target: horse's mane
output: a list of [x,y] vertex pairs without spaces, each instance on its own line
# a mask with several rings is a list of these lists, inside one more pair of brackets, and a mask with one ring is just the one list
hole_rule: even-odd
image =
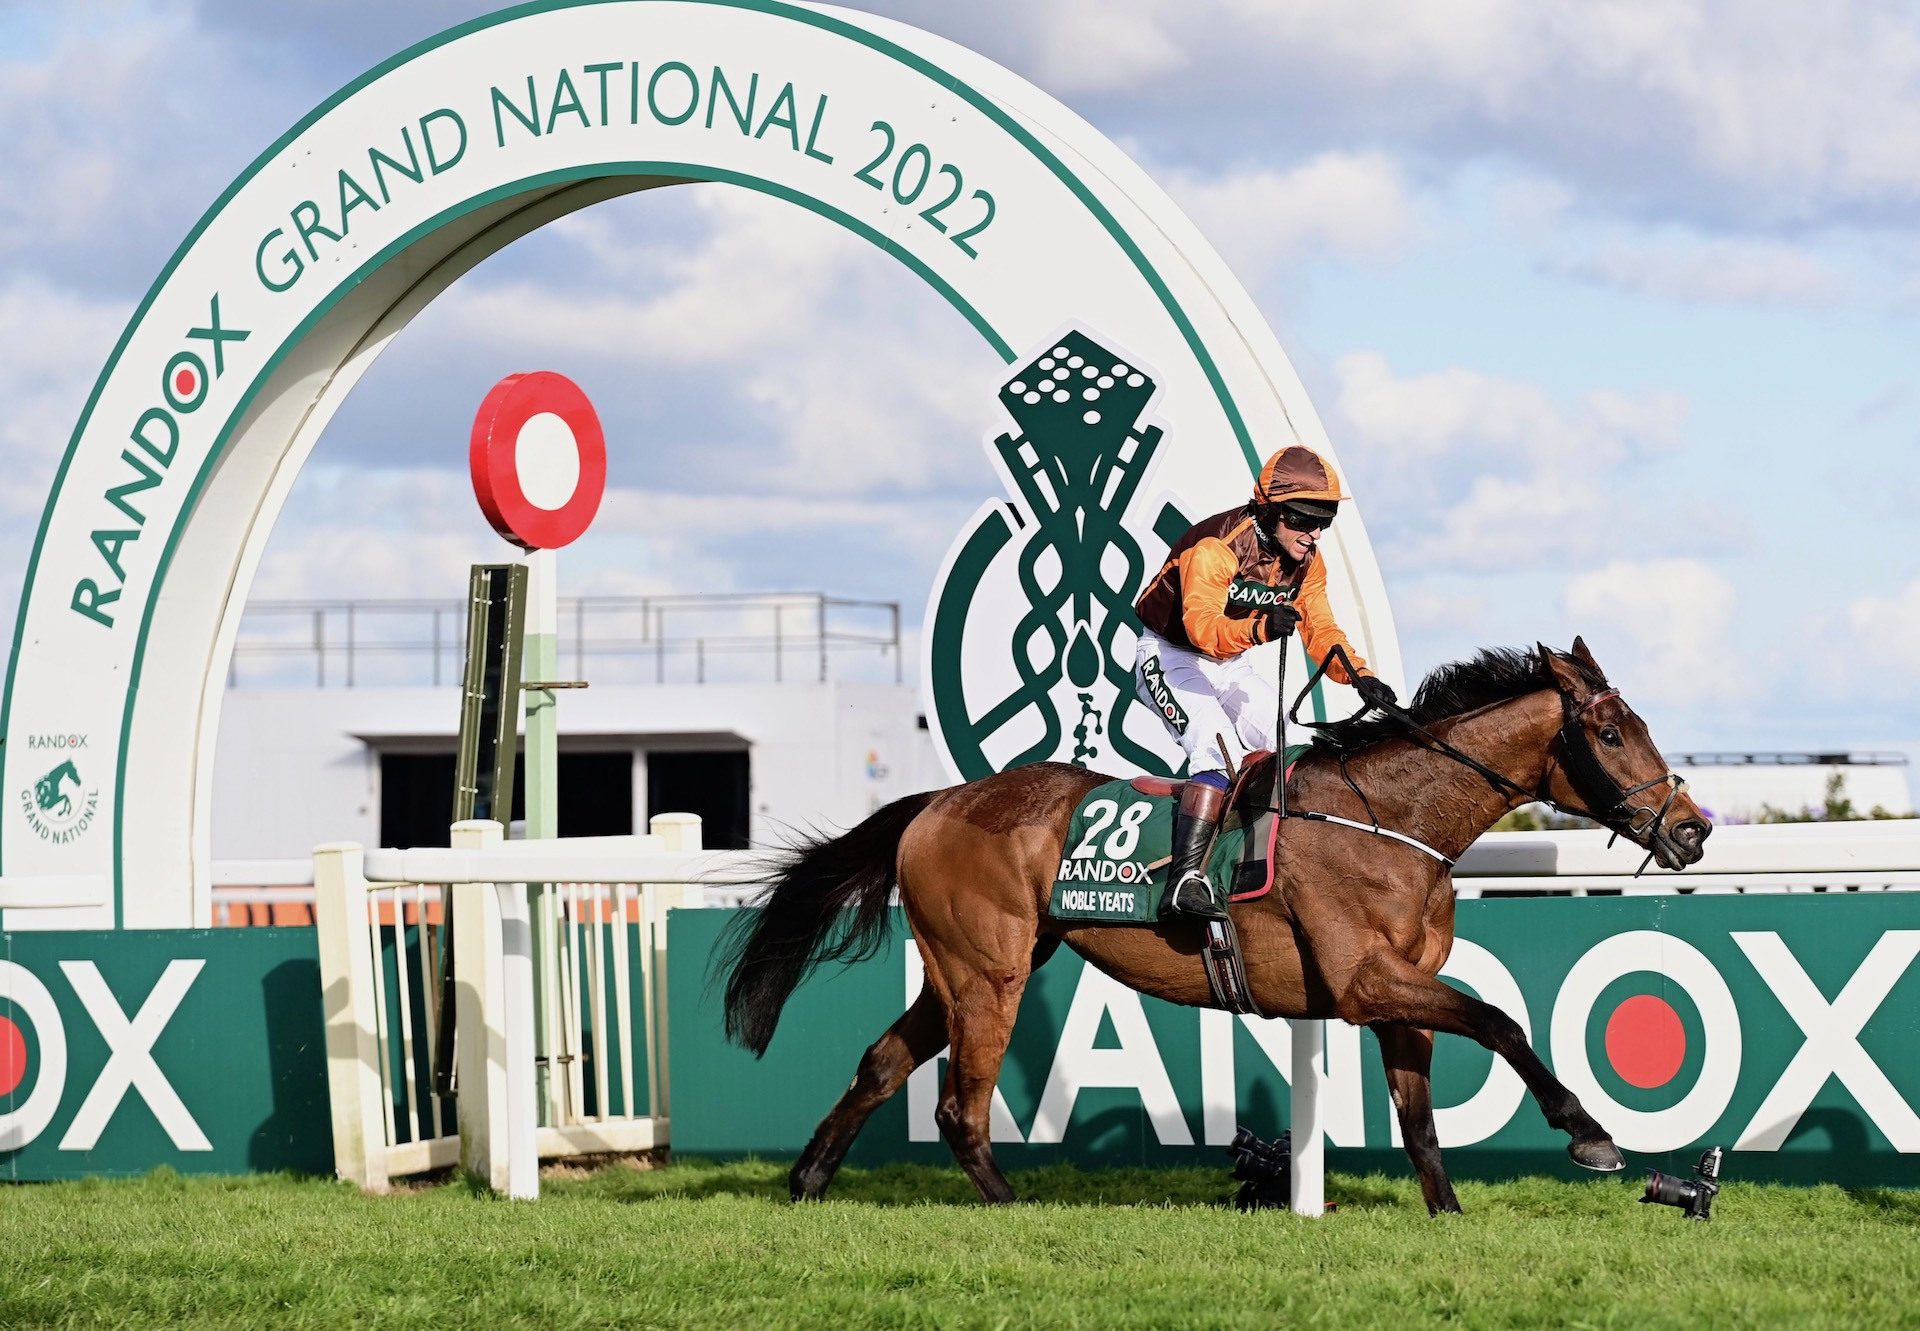
[[[1535,651],[1507,648],[1484,648],[1470,659],[1441,666],[1426,675],[1405,708],[1419,724],[1425,726],[1555,685]],[[1316,752],[1348,752],[1387,739],[1405,737],[1406,731],[1395,718],[1374,714],[1322,733],[1314,742]],[[1604,688],[1606,681],[1598,671],[1572,655],[1555,653],[1557,658],[1574,669],[1593,688]]]

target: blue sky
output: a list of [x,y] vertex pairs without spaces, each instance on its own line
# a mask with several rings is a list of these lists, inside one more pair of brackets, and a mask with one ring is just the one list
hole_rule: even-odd
[[[987,0],[962,7],[916,0],[870,7],[973,46],[1051,91],[1139,158],[1188,210],[1250,289],[1301,372],[1364,504],[1413,674],[1484,644],[1586,638],[1668,747],[1920,746],[1920,465],[1920,19],[1909,4],[1600,0],[1580,5],[1382,0],[1364,25],[1335,0]],[[497,554],[464,479],[465,425],[488,384],[534,359],[575,375],[598,400],[613,444],[609,506],[564,567],[569,591],[809,590],[899,600],[916,620],[945,544],[996,483],[982,451],[976,392],[996,363],[913,278],[861,243],[770,201],[703,185],[612,203],[547,229],[478,268],[404,334],[365,380],[298,483],[254,595],[449,595],[469,562]],[[75,6],[15,0],[0,20],[0,263],[0,455],[14,480],[0,500],[0,617],[8,619],[48,479],[112,341],[172,249],[225,184],[304,110],[389,53],[489,7],[466,3],[172,1]],[[852,404],[841,387],[854,375],[874,388]]]

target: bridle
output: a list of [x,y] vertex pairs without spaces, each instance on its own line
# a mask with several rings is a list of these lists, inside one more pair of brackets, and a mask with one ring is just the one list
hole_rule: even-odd
[[[1438,737],[1397,704],[1372,705],[1416,737],[1416,744],[1473,770],[1501,791],[1545,804],[1562,813],[1588,819],[1611,831],[1610,848],[1621,835],[1638,844],[1641,834],[1654,846],[1676,798],[1685,788],[1685,780],[1672,771],[1630,787],[1622,787],[1601,764],[1580,721],[1585,714],[1606,701],[1619,698],[1618,689],[1607,688],[1578,705],[1562,692],[1563,721],[1556,737],[1560,753],[1559,762],[1585,808],[1568,807],[1548,794],[1551,766],[1536,789],[1526,787]],[[1337,730],[1369,709],[1338,721],[1313,721],[1299,716],[1299,709],[1336,659],[1352,679],[1355,673],[1343,647],[1336,645],[1306,681],[1288,713],[1288,719],[1314,730],[1331,733],[1342,776],[1366,808],[1377,829],[1371,806],[1347,769],[1346,752],[1338,745]],[[1630,802],[1635,795],[1661,785],[1668,787],[1666,796],[1657,808]],[[1641,876],[1654,859],[1656,852],[1651,848],[1634,875]]]
[[[1562,693],[1563,724],[1557,736],[1561,749],[1561,761],[1569,783],[1587,806],[1587,810],[1569,810],[1549,799],[1553,807],[1588,818],[1613,832],[1608,845],[1622,835],[1637,842],[1639,834],[1647,834],[1649,844],[1665,829],[1665,821],[1674,801],[1685,787],[1685,780],[1673,771],[1623,789],[1601,765],[1584,728],[1578,723],[1581,716],[1607,700],[1620,698],[1617,689],[1607,688],[1576,707],[1571,698]],[[1663,784],[1668,792],[1658,808],[1630,803],[1633,796]],[[1642,875],[1655,856],[1651,849],[1634,876]]]

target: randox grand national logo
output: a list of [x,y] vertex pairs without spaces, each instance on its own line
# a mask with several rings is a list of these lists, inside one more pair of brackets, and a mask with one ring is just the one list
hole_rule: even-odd
[[1172,774],[1178,755],[1161,723],[1136,699],[1132,660],[1139,626],[1131,608],[1151,567],[1142,542],[1164,548],[1191,524],[1170,502],[1148,523],[1129,511],[1153,469],[1164,431],[1143,421],[1157,388],[1152,375],[1083,332],[1074,331],[1046,345],[1003,384],[997,397],[1017,432],[999,434],[988,447],[1012,500],[982,509],[956,543],[931,598],[929,661],[933,723],[955,770],[966,780],[1034,761],[1055,760],[1108,769]]
[[58,763],[19,794],[23,814],[30,829],[43,840],[53,844],[67,844],[80,838],[91,826],[99,807],[99,788],[84,783],[75,761],[68,759]]

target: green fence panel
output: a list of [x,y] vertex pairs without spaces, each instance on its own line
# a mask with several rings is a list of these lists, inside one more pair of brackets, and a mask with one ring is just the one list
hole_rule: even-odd
[[[1920,894],[1848,894],[1473,901],[1459,905],[1459,940],[1445,978],[1507,1009],[1638,1166],[1684,1171],[1707,1145],[1730,1146],[1729,1177],[1920,1186],[1920,968]],[[1288,1124],[1287,1043],[1283,1022],[1264,1025],[1138,998],[1063,951],[1029,984],[1001,1080],[996,1150],[1003,1164],[1219,1162],[1236,1123],[1270,1136]],[[850,1080],[861,1053],[903,1009],[917,966],[900,914],[884,951],[869,963],[820,973],[795,993],[764,1061],[723,1043],[718,983],[709,983],[708,960],[730,911],[684,910],[670,914],[670,1035],[676,1152],[716,1157],[795,1154]],[[1459,1178],[1581,1174],[1516,1080],[1474,1043],[1449,1035],[1438,1040],[1434,1090],[1449,1167]],[[1407,1172],[1373,1035],[1334,1022],[1329,1031],[1329,1157],[1333,1169]],[[854,1151],[856,1162],[949,1158],[931,1121],[943,1059],[873,1116]]]
[[329,1175],[333,1168],[316,936],[311,928],[68,932],[17,932],[0,935],[0,1177],[22,1180],[142,1174],[162,1165],[193,1174],[284,1170]]

